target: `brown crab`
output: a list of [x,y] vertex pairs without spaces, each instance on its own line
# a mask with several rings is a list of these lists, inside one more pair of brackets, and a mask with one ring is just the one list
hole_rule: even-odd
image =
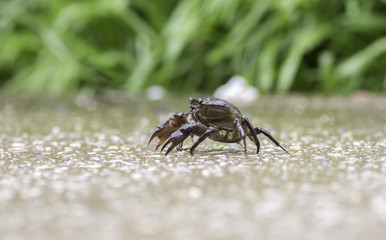
[[191,155],[199,144],[207,138],[220,142],[233,143],[243,141],[245,155],[246,153],[246,137],[248,136],[255,144],[257,148],[256,154],[259,153],[260,145],[257,135],[261,133],[270,139],[274,143],[283,150],[288,153],[281,145],[278,141],[273,138],[269,132],[261,128],[253,127],[248,118],[241,113],[237,107],[227,101],[212,97],[204,96],[197,99],[189,98],[190,112],[177,113],[170,116],[169,119],[157,125],[151,134],[148,142],[148,146],[156,136],[159,140],[154,149],[155,152],[162,143],[161,152],[169,143],[173,144],[166,150],[166,155],[177,146],[177,150],[182,150],[183,141],[189,136],[197,135],[200,138],[189,148]]

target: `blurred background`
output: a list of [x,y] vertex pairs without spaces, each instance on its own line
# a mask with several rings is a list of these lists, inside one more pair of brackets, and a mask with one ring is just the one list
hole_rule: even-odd
[[241,76],[262,94],[296,92],[327,93],[347,94],[360,90],[375,92],[386,92],[386,2],[382,0],[273,0],[269,1],[257,0],[159,0],[155,1],[133,0],[1,0],[0,6],[0,85],[2,92],[13,93],[60,95],[75,93],[102,93],[108,90],[122,90],[128,93],[142,92],[151,86],[158,85],[172,91],[211,93],[235,75]]
[[[79,239],[103,240],[108,239],[185,239],[275,239],[319,240],[332,239],[386,239],[386,0],[0,0],[0,239],[58,240]],[[289,151],[289,155],[261,136],[261,152],[255,155],[256,146],[249,141],[246,156],[241,146],[205,140],[195,151],[194,157],[184,151],[173,151],[168,156],[153,150],[159,140],[155,138],[148,147],[149,134],[176,111],[189,111],[188,99],[201,94],[213,95],[232,101],[255,126],[265,128]],[[183,146],[191,147],[191,140],[187,139]]]

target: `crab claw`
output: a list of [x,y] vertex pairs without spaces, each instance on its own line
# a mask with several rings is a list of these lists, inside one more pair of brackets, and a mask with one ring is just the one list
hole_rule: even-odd
[[165,154],[166,155],[172,150],[186,139],[190,134],[183,133],[180,129],[179,131],[174,132],[167,140],[163,145],[161,149],[161,153],[165,147],[171,143],[172,143],[170,147],[167,150]]
[[154,151],[156,151],[159,147],[162,144],[167,140],[172,133],[178,129],[178,127],[174,127],[169,124],[169,121],[165,121],[161,123],[153,130],[153,131],[150,136],[148,143],[148,146],[154,138],[157,137],[159,140],[156,144],[154,148]]
[[179,129],[182,125],[188,121],[187,119],[189,114],[190,113],[176,113],[169,117],[169,119],[157,125],[157,126],[150,135],[148,143],[148,147],[152,141],[156,136],[159,140],[154,147],[154,151],[156,151],[159,147],[161,145],[168,139],[171,134]]
[[200,128],[198,127],[199,125],[198,123],[194,122],[182,126],[179,130],[174,132],[166,141],[163,145],[161,149],[161,153],[165,147],[170,143],[172,143],[172,144],[167,150],[165,154],[166,155],[173,149],[180,144],[182,145],[183,141],[189,136],[193,134],[198,133]]
[[154,149],[155,152],[161,144],[171,135],[169,134],[167,134],[165,127],[159,126],[164,123],[161,123],[155,128],[151,134],[148,142],[148,146],[149,146],[152,140],[156,137],[160,138],[159,139],[159,140],[155,146]]

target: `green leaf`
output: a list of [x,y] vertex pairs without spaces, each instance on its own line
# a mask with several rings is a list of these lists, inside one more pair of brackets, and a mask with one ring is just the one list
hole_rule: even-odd
[[312,25],[305,28],[299,29],[297,33],[295,33],[296,36],[292,42],[288,55],[280,69],[279,74],[277,89],[281,93],[289,91],[290,88],[296,76],[297,71],[301,63],[303,55],[314,48],[324,40],[328,36],[331,31],[327,25],[320,25],[316,26]]

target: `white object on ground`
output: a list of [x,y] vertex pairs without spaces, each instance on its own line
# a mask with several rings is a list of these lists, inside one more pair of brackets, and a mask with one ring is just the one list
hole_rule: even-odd
[[146,95],[147,99],[154,101],[159,100],[163,98],[164,98],[166,91],[164,87],[157,85],[156,85],[149,87],[146,91]]
[[231,102],[246,103],[252,102],[256,100],[258,97],[258,92],[257,88],[256,88],[249,86],[244,78],[240,76],[233,76],[227,83],[221,86],[215,91],[214,96]]

